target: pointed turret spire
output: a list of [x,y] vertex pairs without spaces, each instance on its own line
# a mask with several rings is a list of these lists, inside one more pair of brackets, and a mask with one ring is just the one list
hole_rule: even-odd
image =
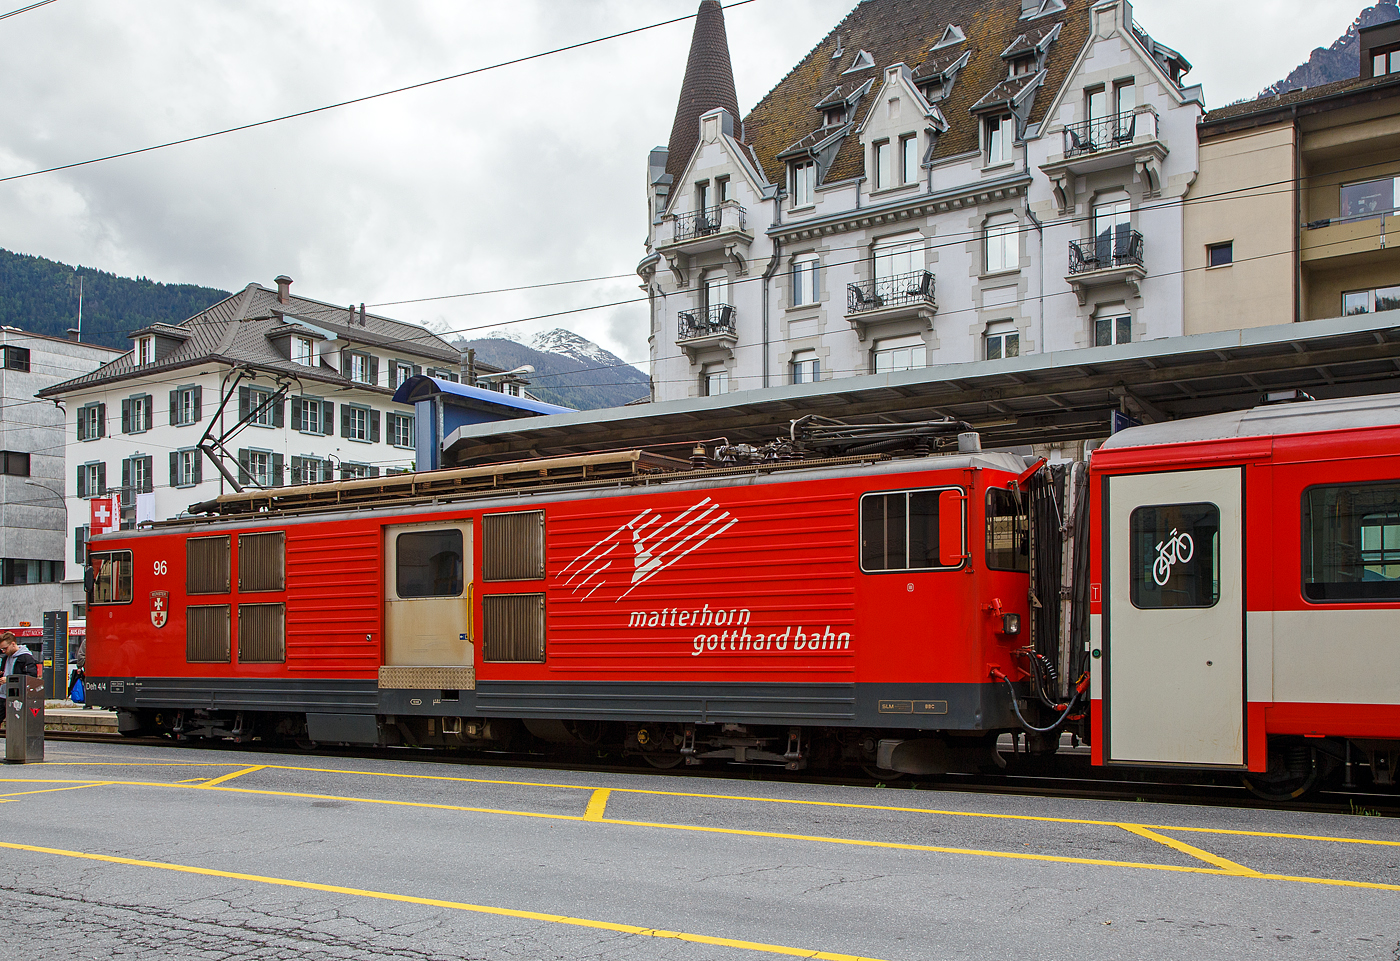
[[729,110],[737,125],[739,113],[722,7],[719,0],[702,0],[697,15],[686,70],[668,146],[667,172],[678,177],[692,156],[699,138],[699,119],[703,113],[719,108]]

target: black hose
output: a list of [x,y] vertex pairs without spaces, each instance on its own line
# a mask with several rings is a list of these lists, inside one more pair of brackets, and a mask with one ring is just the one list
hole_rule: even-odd
[[1012,707],[1017,719],[1025,730],[1036,733],[1051,733],[1063,726],[1081,696],[1081,692],[1077,690],[1066,705],[1064,711],[1057,720],[1047,727],[1036,727],[1027,722],[1020,709],[1017,695],[1010,679],[1002,675],[1001,679],[1006,685],[1011,696]]

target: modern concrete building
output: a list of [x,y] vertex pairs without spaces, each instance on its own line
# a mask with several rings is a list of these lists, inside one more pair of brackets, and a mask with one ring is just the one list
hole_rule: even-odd
[[64,575],[66,510],[65,503],[65,413],[51,401],[35,397],[40,390],[92,371],[120,356],[121,351],[93,344],[31,333],[11,327],[0,327],[0,466],[0,626],[14,626],[25,620],[40,626],[44,611],[65,609],[61,585]]
[[1136,26],[1128,0],[865,0],[740,121],[722,12],[717,0],[704,0],[700,7],[670,142],[649,158],[649,241],[638,271],[650,296],[654,401],[1181,335],[1183,306],[1181,200],[1196,176],[1200,89],[1183,84],[1187,61]]
[[1400,225],[1400,21],[1360,29],[1360,75],[1356,78],[1224,107],[1207,113],[1199,127],[1201,170],[1185,204],[1186,329],[1188,333],[1271,325],[1400,308],[1400,250],[1386,241]]
[[[82,605],[81,579],[93,497],[115,496],[120,526],[177,516],[191,505],[235,489],[314,483],[414,469],[417,426],[413,405],[392,400],[397,388],[418,374],[454,382],[468,375],[464,355],[425,327],[290,294],[292,279],[282,276],[273,290],[255,284],[179,324],[156,324],[132,334],[133,348],[98,370],[44,386],[38,395],[64,404],[63,441],[54,444],[58,455],[68,448],[64,483],[54,483],[66,503],[67,549],[51,556],[68,558],[66,593],[69,605]],[[478,373],[496,380],[521,380],[482,364]]]

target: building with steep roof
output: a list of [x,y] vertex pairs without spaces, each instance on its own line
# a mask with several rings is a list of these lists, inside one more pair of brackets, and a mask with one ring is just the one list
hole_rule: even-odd
[[255,283],[179,324],[154,324],[132,333],[132,349],[96,370],[45,387],[36,394],[66,407],[68,574],[73,603],[81,602],[81,581],[92,497],[116,496],[120,526],[177,516],[191,505],[237,489],[315,483],[412,469],[420,459],[413,403],[394,401],[396,390],[417,375],[452,382],[481,375],[489,381],[520,380],[485,364],[469,375],[463,354],[424,327],[291,294],[292,279],[281,275],[274,290]]
[[1182,329],[1181,198],[1197,175],[1195,125],[1201,114],[1200,89],[1183,84],[1187,60],[1137,27],[1128,0],[864,0],[741,120],[735,115],[722,11],[716,0],[700,5],[671,141],[649,157],[647,253],[637,268],[650,296],[653,398],[660,400],[1179,335]]
[[1188,333],[1258,326],[1292,320],[1312,320],[1400,309],[1400,250],[1387,242],[1400,228],[1400,20],[1359,29],[1360,64],[1358,77],[1233,104],[1208,112],[1199,126],[1200,176],[1188,195],[1185,214],[1186,326]]

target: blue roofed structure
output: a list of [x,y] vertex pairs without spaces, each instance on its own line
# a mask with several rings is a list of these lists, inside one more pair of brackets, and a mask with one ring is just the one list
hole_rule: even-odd
[[418,471],[442,467],[442,441],[462,426],[552,414],[573,413],[571,409],[497,391],[424,375],[414,375],[398,387],[393,398],[396,403],[413,404],[415,412],[415,457]]

